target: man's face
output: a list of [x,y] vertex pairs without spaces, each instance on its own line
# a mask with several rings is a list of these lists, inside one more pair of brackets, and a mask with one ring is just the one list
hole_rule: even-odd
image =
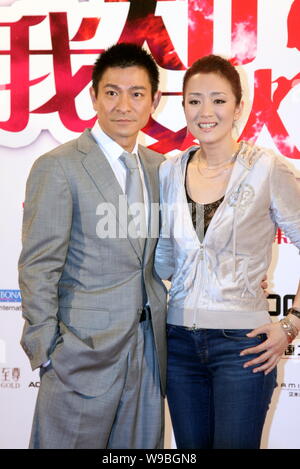
[[125,67],[126,68],[114,67],[107,68],[98,84],[98,91],[97,98],[92,87],[90,91],[94,109],[97,113],[99,123],[103,131],[126,150],[130,152],[134,147],[138,133],[147,123],[151,114],[153,113],[157,106],[160,98],[160,92],[156,93],[153,100],[151,90],[151,84],[147,72],[144,68],[135,66]]

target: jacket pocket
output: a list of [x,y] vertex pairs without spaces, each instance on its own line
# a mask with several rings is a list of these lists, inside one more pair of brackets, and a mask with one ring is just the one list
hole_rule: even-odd
[[83,308],[65,307],[60,307],[59,319],[60,317],[60,330],[63,337],[66,334],[72,333],[90,348],[95,349],[99,340],[101,335],[103,335],[110,325],[110,312],[106,310]]
[[260,334],[252,338],[247,336],[246,334],[251,332],[254,329],[223,329],[222,332],[223,336],[228,339],[233,341],[246,342],[244,343],[252,341],[258,344],[266,340],[267,338],[266,334]]

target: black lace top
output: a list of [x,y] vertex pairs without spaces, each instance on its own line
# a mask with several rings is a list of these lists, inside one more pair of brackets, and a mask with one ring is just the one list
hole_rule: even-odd
[[[196,202],[191,199],[187,191],[187,185],[185,179],[185,187],[186,195],[193,224],[194,228],[201,243],[202,243],[207,230],[210,223],[217,209],[222,202],[224,198],[224,196],[218,200],[211,203],[205,204],[201,204]],[[192,154],[189,160],[190,161]]]

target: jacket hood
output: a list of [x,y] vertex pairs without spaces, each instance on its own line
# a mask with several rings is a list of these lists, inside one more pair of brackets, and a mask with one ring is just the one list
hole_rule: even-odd
[[263,149],[251,143],[241,140],[240,143],[240,148],[238,152],[237,159],[237,160],[248,169],[251,169],[259,158],[261,157],[264,151]]

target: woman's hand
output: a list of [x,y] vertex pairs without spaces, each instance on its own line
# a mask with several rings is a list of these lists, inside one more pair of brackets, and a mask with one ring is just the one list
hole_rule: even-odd
[[261,287],[263,290],[265,297],[267,298],[269,294],[268,290],[267,292],[268,286],[268,278],[266,274],[265,274],[261,282]]
[[243,350],[240,354],[242,356],[250,354],[256,354],[262,352],[258,357],[244,364],[244,368],[255,365],[263,364],[251,370],[255,373],[263,370],[266,376],[269,373],[273,370],[280,360],[289,343],[286,335],[279,322],[274,323],[269,323],[255,329],[246,335],[249,337],[254,337],[265,332],[268,338],[262,343],[257,346]]

